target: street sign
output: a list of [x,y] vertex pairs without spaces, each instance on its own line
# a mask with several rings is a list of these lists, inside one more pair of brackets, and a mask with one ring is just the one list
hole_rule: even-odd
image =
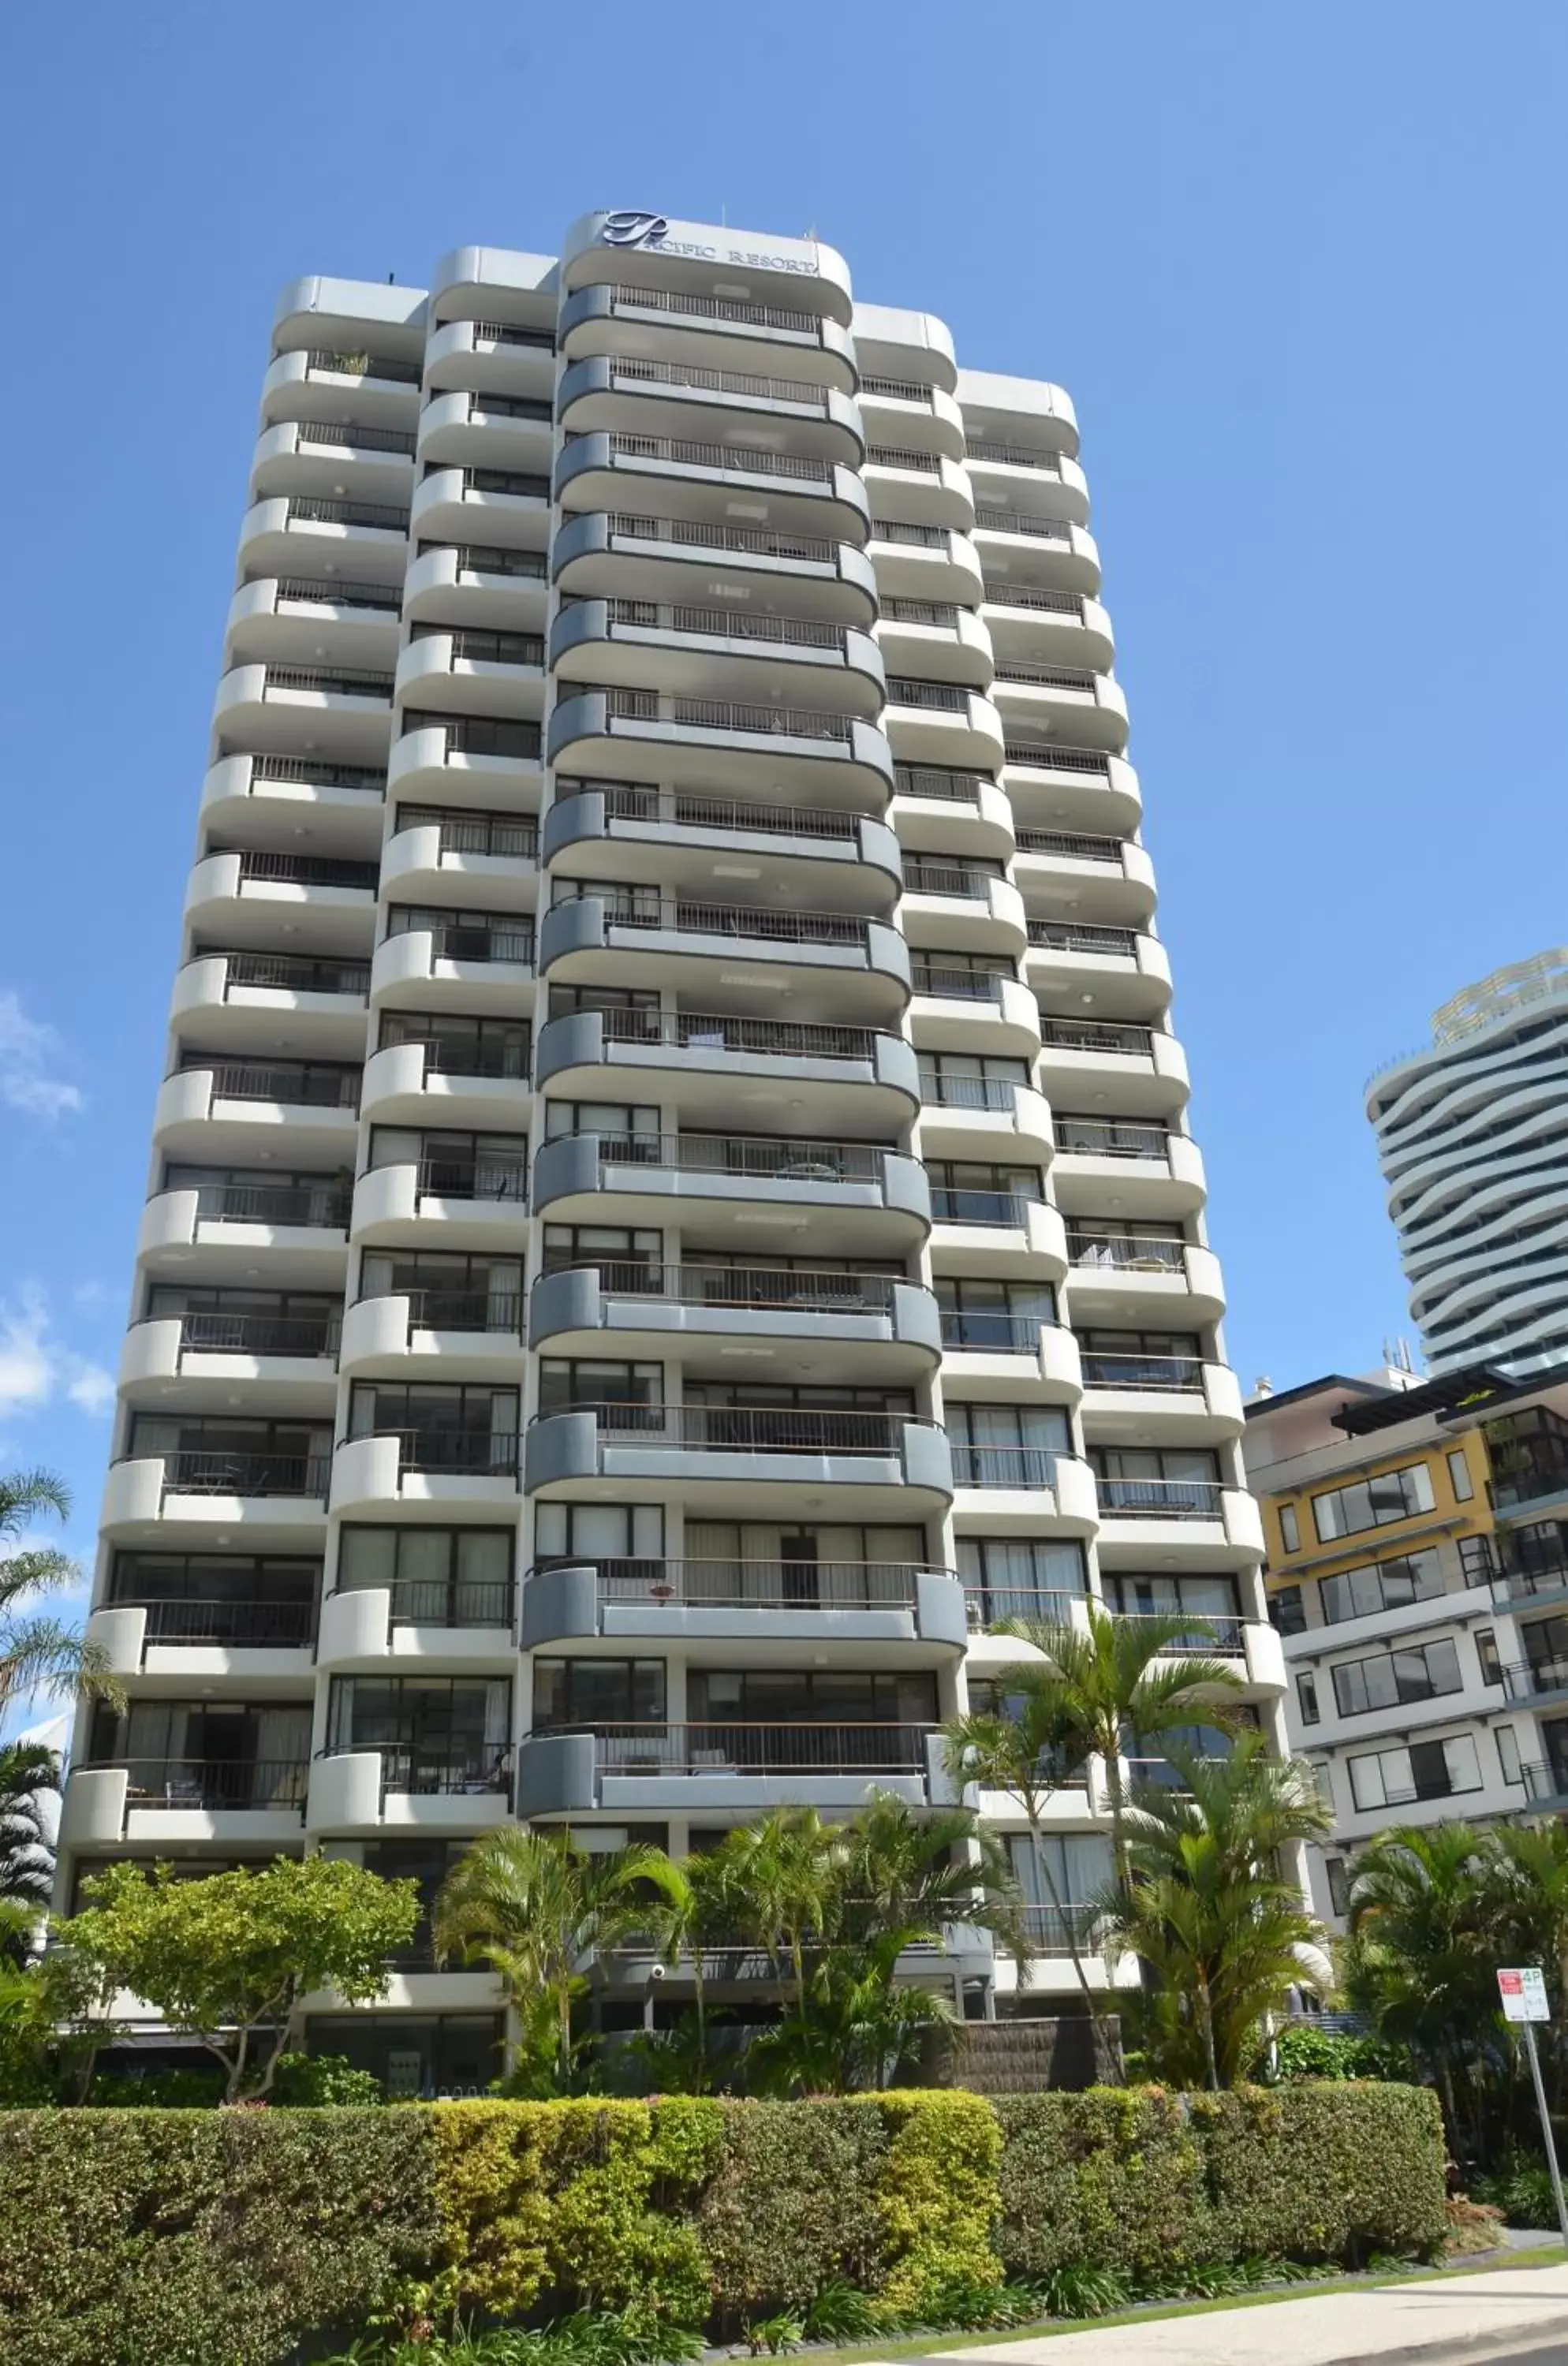
[[1516,2023],[1546,2022],[1551,2019],[1543,1972],[1540,1967],[1498,1969],[1496,1976],[1505,2020]]

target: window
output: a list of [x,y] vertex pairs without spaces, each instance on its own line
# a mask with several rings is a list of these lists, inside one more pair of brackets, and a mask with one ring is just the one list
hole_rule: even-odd
[[382,1011],[378,1047],[384,1049],[408,1044],[426,1047],[425,1072],[526,1080],[530,1072],[532,1032],[530,1021],[449,1013]]
[[1443,1594],[1446,1588],[1439,1557],[1435,1549],[1365,1565],[1325,1578],[1318,1589],[1324,1624],[1328,1625],[1392,1609]]
[[1056,1324],[1055,1296],[1050,1285],[963,1277],[937,1277],[931,1285],[941,1312],[943,1345],[956,1349],[997,1353],[1037,1353],[1040,1328]]
[[972,1623],[987,1631],[1006,1618],[1025,1617],[1050,1620],[1068,1617],[1070,1600],[1082,1598],[1088,1590],[1084,1549],[1078,1541],[1040,1538],[961,1536],[954,1540],[958,1569],[964,1586]]
[[1425,1644],[1410,1646],[1336,1665],[1331,1672],[1339,1714],[1347,1717],[1427,1699],[1461,1690],[1462,1685],[1456,1642],[1450,1637]]
[[600,1731],[608,1727],[659,1724],[665,1719],[665,1663],[659,1660],[535,1659],[532,1728],[536,1731],[579,1729]]
[[946,1416],[955,1484],[966,1487],[1047,1487],[1053,1483],[1056,1456],[1071,1452],[1070,1429],[1066,1413],[1053,1406],[956,1403],[947,1406]]
[[1448,1452],[1446,1459],[1452,1490],[1457,1502],[1468,1502],[1473,1498],[1474,1488],[1466,1453],[1461,1448]]
[[349,1436],[396,1436],[400,1439],[400,1459],[403,1468],[502,1475],[516,1470],[520,1401],[516,1390],[476,1384],[401,1383],[355,1382],[350,1395]]
[[982,1225],[1020,1226],[1026,1221],[1023,1212],[1025,1203],[1044,1201],[1043,1177],[1039,1168],[930,1159],[926,1164],[935,1221]]
[[511,1728],[511,1685],[508,1679],[354,1676],[333,1678],[329,1696],[328,1752],[379,1751],[385,1788],[400,1794],[480,1794],[507,1789]]
[[1307,1624],[1302,1586],[1298,1584],[1287,1584],[1272,1589],[1268,1595],[1269,1616],[1280,1636],[1293,1636],[1306,1631]]
[[1474,1637],[1483,1684],[1488,1686],[1501,1685],[1503,1680],[1503,1673],[1494,1629],[1488,1628],[1477,1628]]
[[662,1431],[664,1425],[662,1365],[592,1359],[565,1360],[541,1359],[538,1369],[538,1410],[541,1417],[573,1411],[594,1410],[601,1429]]
[[414,1326],[437,1330],[515,1333],[521,1325],[524,1267],[520,1259],[493,1256],[490,1254],[399,1250],[366,1250],[360,1259],[359,1299],[406,1295],[411,1301],[410,1318]]
[[1010,1110],[1016,1090],[1031,1084],[1031,1068],[1027,1061],[999,1056],[920,1051],[919,1057],[921,1098],[937,1106]]
[[[1011,1833],[1006,1839],[1008,1855],[1023,1903],[1026,1919],[1036,1945],[1050,1948],[1066,1943],[1061,1914],[1089,1906],[1112,1887],[1114,1868],[1111,1840],[1104,1834]],[[1077,1918],[1081,1937],[1086,1932],[1089,1917]]]
[[1325,1870],[1332,1913],[1339,1919],[1348,1915],[1350,1904],[1350,1885],[1346,1862],[1340,1857],[1325,1858]]
[[434,1197],[510,1201],[521,1206],[526,1203],[528,1141],[526,1134],[430,1131],[377,1126],[371,1128],[368,1166],[372,1170],[389,1166],[412,1166],[417,1168],[419,1189]]
[[304,2023],[307,2052],[342,2056],[378,2078],[391,2101],[447,2096],[483,2096],[502,2069],[503,2019],[498,2015],[446,2015],[423,2018],[404,2013],[378,2014],[361,2011],[347,2016],[311,2015]]
[[1375,1527],[1406,1519],[1434,1508],[1435,1499],[1430,1472],[1426,1463],[1415,1463],[1389,1472],[1381,1473],[1311,1498],[1318,1540],[1326,1542]]
[[847,1609],[905,1606],[912,1599],[915,1573],[929,1566],[926,1533],[919,1525],[835,1523],[803,1527],[773,1521],[700,1518],[688,1515],[684,1530],[683,1598],[690,1604],[739,1604]]
[[1161,1517],[1219,1518],[1221,1481],[1218,1459],[1212,1451],[1199,1448],[1089,1448],[1089,1459],[1095,1473],[1100,1512],[1132,1517]]
[[340,1531],[336,1585],[339,1593],[383,1586],[391,1593],[391,1624],[510,1628],[513,1616],[513,1531],[505,1529],[344,1525]]
[[1320,1712],[1317,1696],[1315,1678],[1312,1673],[1304,1672],[1296,1676],[1296,1686],[1299,1714],[1303,1726],[1314,1725],[1320,1721]]
[[308,1646],[313,1638],[321,1565],[319,1560],[205,1553],[118,1552],[114,1559],[107,1599],[111,1606],[130,1605],[146,1608],[146,1641],[220,1643],[284,1648]]
[[1291,1504],[1282,1504],[1279,1507],[1278,1515],[1282,1548],[1286,1552],[1293,1553],[1300,1549],[1299,1524],[1295,1507]]
[[1519,1744],[1516,1730],[1512,1727],[1499,1726],[1494,1729],[1501,1773],[1504,1782],[1511,1786],[1520,1784],[1523,1778]]
[[657,1107],[550,1099],[546,1105],[545,1138],[552,1140],[570,1135],[634,1137],[656,1145],[660,1136],[660,1112]]
[[539,1569],[567,1564],[645,1563],[650,1582],[661,1573],[665,1549],[662,1506],[541,1501],[535,1508],[535,1562]]
[[541,1274],[550,1274],[568,1269],[592,1269],[598,1273],[604,1285],[621,1293],[630,1290],[658,1291],[662,1270],[663,1235],[660,1230],[590,1225],[545,1224]]
[[1353,1801],[1358,1811],[1374,1812],[1424,1799],[1437,1799],[1475,1791],[1482,1786],[1475,1741],[1469,1734],[1441,1740],[1429,1740],[1404,1747],[1352,1757],[1348,1762]]

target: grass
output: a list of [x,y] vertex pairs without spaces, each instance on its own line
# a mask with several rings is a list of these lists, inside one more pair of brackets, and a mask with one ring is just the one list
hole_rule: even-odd
[[1208,2299],[1146,2303],[1091,2318],[1040,2320],[1034,2324],[995,2330],[871,2342],[807,2351],[809,2366],[855,2366],[855,2361],[917,2359],[1124,2326],[1259,2307],[1339,2292],[1379,2290],[1413,2282],[1440,2281],[1511,2268],[1546,2268],[1568,2263],[1568,2250],[1559,2242],[1524,2250],[1494,2252],[1443,2267],[1370,2271]]

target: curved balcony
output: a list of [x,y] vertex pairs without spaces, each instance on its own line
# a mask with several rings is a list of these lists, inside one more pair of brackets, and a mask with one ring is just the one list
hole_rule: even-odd
[[446,322],[431,331],[425,353],[425,378],[432,390],[459,389],[494,390],[513,396],[550,398],[554,388],[556,342],[554,331],[494,321],[462,319]]
[[237,950],[193,956],[176,974],[170,1017],[176,1032],[200,1035],[209,1049],[264,1053],[276,1044],[281,1021],[300,1030],[292,1039],[321,1056],[352,1060],[363,1051],[370,963],[359,959]]
[[339,765],[314,757],[258,754],[223,757],[209,768],[204,779],[200,803],[200,822],[209,839],[229,834],[254,835],[259,822],[274,832],[327,829],[371,860],[379,847],[384,823],[386,766]]
[[1007,862],[1014,852],[1014,825],[1010,799],[993,778],[973,772],[897,761],[895,769],[895,797],[890,816],[905,850],[942,859],[977,858],[982,862]]
[[853,341],[847,327],[801,308],[659,288],[600,284],[576,288],[563,299],[558,318],[559,350],[569,364],[598,355],[680,361],[694,366],[769,374],[775,368],[852,397],[857,385]]
[[548,1020],[539,1032],[536,1059],[536,1085],[554,1084],[559,1098],[626,1098],[632,1087],[679,1101],[683,1110],[733,1121],[740,1111],[777,1112],[779,1090],[820,1108],[826,1121],[852,1093],[856,1121],[895,1129],[907,1122],[920,1096],[914,1051],[901,1037],[864,1026],[777,1020],[722,1013],[647,1010],[634,1008],[580,1012]]
[[282,1059],[222,1058],[190,1053],[186,1065],[164,1080],[154,1105],[154,1145],[171,1158],[240,1165],[254,1160],[264,1142],[275,1155],[304,1166],[330,1166],[348,1154],[357,1133],[358,1066]]
[[447,1249],[491,1248],[519,1254],[526,1239],[528,1214],[526,1153],[520,1136],[516,1154],[503,1157],[489,1152],[466,1160],[451,1154],[378,1166],[360,1175],[354,1185],[351,1222],[354,1240],[362,1246]]
[[581,599],[558,612],[550,634],[549,665],[560,681],[701,693],[719,689],[750,700],[766,699],[784,684],[793,702],[840,704],[871,720],[878,716],[886,691],[881,653],[869,634],[824,619],[785,616],[738,608],[617,599]]
[[986,600],[1000,601],[1004,583],[1064,591],[1092,598],[1100,586],[1100,567],[1097,543],[1082,526],[1062,519],[976,501],[974,545],[983,569]]
[[711,600],[716,567],[746,595],[786,600],[792,610],[864,628],[875,619],[877,576],[867,556],[853,545],[815,533],[784,533],[773,525],[727,524],[640,513],[585,511],[563,520],[551,543],[550,570],[562,593],[704,603]]
[[727,787],[732,783],[738,760],[750,756],[766,757],[773,786],[801,792],[805,802],[828,772],[844,784],[840,794],[885,799],[892,791],[894,760],[886,737],[875,726],[843,714],[640,690],[588,691],[557,703],[549,720],[546,760],[551,766],[625,778],[645,774],[656,750],[675,754],[692,783]]
[[1033,1060],[1041,1049],[1039,1008],[1029,989],[1014,977],[968,970],[958,963],[914,948],[911,964],[911,1032],[920,1053],[959,1052]]
[[711,1353],[715,1341],[736,1340],[771,1345],[770,1376],[790,1380],[821,1368],[820,1349],[830,1345],[834,1376],[847,1382],[912,1380],[933,1370],[943,1352],[936,1301],[926,1288],[884,1276],[719,1264],[668,1266],[604,1262],[546,1274],[533,1284],[529,1300],[528,1345],[533,1351],[573,1358],[621,1353],[642,1358],[679,1356],[684,1342]]
[[1110,614],[1098,600],[1078,592],[1032,587],[1002,579],[988,583],[977,621],[987,630],[997,668],[1005,669],[1010,663],[1051,665],[1097,675],[1109,674],[1116,652]]
[[308,1692],[313,1681],[316,1608],[311,1598],[262,1595],[238,1598],[231,1594],[202,1600],[170,1594],[140,1601],[116,1600],[89,1613],[86,1635],[105,1651],[113,1673],[122,1677],[145,1675],[184,1685],[202,1685],[215,1679],[258,1691]]
[[617,986],[702,997],[716,980],[715,963],[752,963],[795,993],[832,986],[836,1008],[874,1023],[901,1011],[910,994],[910,957],[897,929],[848,912],[799,910],[789,905],[744,906],[649,889],[606,889],[556,905],[543,918],[539,942],[540,975],[558,984],[605,976],[604,954],[615,954],[609,979]]
[[414,544],[431,540],[453,544],[476,544],[543,552],[548,536],[550,490],[547,475],[467,465],[431,472],[414,489],[410,510],[410,535]]
[[568,434],[615,430],[633,419],[651,434],[680,437],[697,426],[741,428],[749,422],[774,436],[784,428],[792,452],[858,469],[864,456],[865,435],[858,404],[851,394],[808,379],[615,354],[571,362],[562,373],[557,404],[558,422]]
[[370,974],[370,1000],[378,1008],[522,1016],[533,1010],[535,996],[535,937],[531,919],[498,914],[487,927],[479,914],[438,926],[405,929],[384,939],[376,948]]
[[254,500],[299,495],[405,505],[412,484],[415,435],[407,429],[304,417],[265,427],[254,450],[251,475]]
[[[512,1821],[512,1754],[509,1749],[455,1752],[392,1743],[380,1749],[324,1751],[310,1763],[305,1820],[307,1833],[337,1836],[394,1832],[412,1837],[468,1837]],[[493,1990],[476,1994],[467,1977],[461,2000],[467,2008],[495,2001]],[[451,1996],[444,1974],[438,1996],[444,2002]]]
[[404,800],[396,808],[397,828],[384,847],[380,887],[391,901],[458,903],[513,915],[534,901],[538,881],[538,826],[532,817],[442,806],[424,807]]
[[1088,921],[1136,928],[1151,918],[1156,900],[1153,865],[1145,848],[1129,839],[1093,833],[1021,827],[1017,831],[1014,878],[1023,891],[1049,892],[1052,903],[1064,903]]
[[861,376],[858,400],[868,434],[880,444],[933,453],[953,461],[963,461],[965,450],[964,415],[956,399],[947,388],[867,371]]
[[456,1288],[420,1290],[364,1298],[344,1310],[339,1363],[344,1375],[356,1379],[418,1380],[421,1362],[432,1368],[425,1376],[449,1380],[499,1381],[515,1378],[522,1346],[523,1300],[516,1291]]
[[1125,748],[1128,733],[1127,705],[1120,683],[1110,675],[1010,659],[999,659],[991,690],[1005,728],[1036,739],[1055,733],[1088,747],[1102,747],[1118,754]]
[[280,932],[298,938],[300,951],[359,950],[368,941],[379,873],[374,861],[243,850],[209,855],[195,863],[186,888],[186,925],[199,935],[221,938],[237,946],[254,937],[261,947],[275,945]]
[[643,1642],[765,1639],[800,1645],[841,1641],[900,1645],[900,1665],[947,1657],[966,1641],[964,1592],[953,1572],[891,1562],[821,1561],[807,1565],[759,1559],[722,1560],[604,1560],[536,1569],[524,1580],[520,1647],[526,1651],[591,1638]]
[[1076,411],[1070,397],[1062,387],[1043,381],[1029,380],[965,369],[955,376],[955,387],[963,402],[968,437],[976,444],[994,438],[1012,445],[1021,438],[1039,450],[1076,456],[1080,445]]
[[119,1387],[129,1399],[169,1411],[184,1405],[196,1412],[212,1404],[220,1387],[228,1404],[242,1403],[248,1410],[318,1415],[330,1421],[335,1403],[337,1375],[337,1322],[335,1311],[322,1309],[296,1315],[258,1311],[191,1310],[179,1316],[145,1318],[129,1328],[120,1353]]
[[952,1802],[953,1793],[943,1770],[940,1732],[918,1724],[664,1723],[535,1733],[524,1739],[518,1752],[518,1813],[530,1817],[578,1816],[597,1809],[628,1815],[721,1812],[755,1816],[776,1807],[806,1807],[842,1814],[864,1804],[873,1793],[893,1796],[914,1808]]
[[1110,1020],[1102,1020],[1042,1015],[1038,1080],[1042,1090],[1058,1106],[1074,1107],[1102,1091],[1113,1098],[1118,1112],[1132,1116],[1170,1116],[1186,1105],[1190,1088],[1185,1053],[1177,1039],[1153,1028]]
[[1245,1425],[1239,1386],[1233,1369],[1197,1356],[1115,1353],[1086,1349],[1082,1354],[1083,1413],[1087,1434],[1094,1444],[1216,1445],[1241,1436]]
[[821,1255],[900,1255],[922,1242],[931,1230],[931,1195],[924,1169],[910,1156],[863,1143],[690,1132],[672,1135],[570,1135],[542,1144],[536,1157],[534,1191],[536,1211],[557,1222],[599,1223],[607,1220],[652,1226],[690,1219],[710,1229],[743,1218],[751,1246],[767,1247],[765,1217],[775,1216],[780,1245],[795,1237],[808,1222],[814,1248]]
[[862,814],[825,806],[804,806],[644,783],[607,784],[560,794],[569,784],[558,782],[558,798],[544,820],[541,855],[547,865],[571,849],[574,871],[606,872],[624,881],[680,884],[682,873],[707,884],[722,864],[752,868],[748,857],[766,859],[768,880],[784,893],[815,898],[826,895],[825,875],[834,881],[831,893],[886,906],[902,880],[899,841],[886,824]]
[[508,1673],[515,1663],[514,1587],[512,1582],[414,1578],[379,1585],[337,1590],[326,1595],[321,1604],[316,1665],[338,1673],[358,1672],[381,1678],[423,1674]]
[[225,665],[273,662],[298,668],[323,659],[354,670],[387,670],[395,661],[401,609],[400,586],[360,581],[338,574],[266,578],[243,584],[231,601],[225,637]]
[[[658,298],[679,308],[682,318],[694,306],[698,318],[709,317],[716,296],[724,299],[719,316],[728,315],[735,298],[750,299],[759,291],[779,301],[788,297],[807,321],[828,318],[847,325],[854,315],[848,265],[839,252],[811,236],[796,240],[656,216],[594,210],[578,218],[565,232],[560,266],[561,283],[568,290],[604,282],[633,301],[649,300],[644,291],[618,284],[626,276],[651,266],[680,295]],[[748,280],[744,287],[732,284],[738,276]]]
[[1208,1480],[1100,1478],[1096,1482],[1100,1520],[1098,1549],[1101,1567],[1143,1568],[1157,1556],[1156,1565],[1213,1570],[1251,1567],[1261,1560],[1265,1549],[1257,1501],[1247,1492]]
[[879,589],[886,597],[977,608],[984,592],[984,577],[979,551],[970,535],[950,528],[877,518],[873,524],[868,553],[874,565]]
[[1041,997],[1091,994],[1096,1008],[1110,1017],[1148,1020],[1164,1016],[1171,1000],[1171,970],[1164,944],[1152,936],[1131,929],[1077,921],[1030,919],[1024,975]]
[[[975,1391],[991,1401],[998,1389],[1009,1402],[1077,1406],[1084,1391],[1084,1376],[1077,1340],[1069,1329],[1036,1319],[1000,1312],[943,1309],[941,1316],[944,1400],[950,1407]],[[955,1477],[970,1449],[954,1444]]]
[[548,605],[548,565],[544,552],[474,543],[432,545],[411,560],[403,586],[404,613],[410,621],[537,633],[545,625]]
[[1057,1121],[1055,1188],[1065,1212],[1110,1213],[1118,1217],[1178,1218],[1196,1212],[1206,1201],[1206,1175],[1197,1143],[1158,1121],[1119,1121],[1063,1114]]
[[870,505],[865,486],[857,471],[823,459],[766,448],[685,436],[665,437],[617,430],[586,434],[567,444],[558,456],[553,475],[554,499],[574,511],[620,510],[657,500],[664,514],[721,522],[737,495],[761,506],[775,530],[822,535],[836,542],[863,545],[870,528]]
[[537,1416],[524,1436],[524,1487],[529,1494],[547,1489],[554,1499],[600,1495],[604,1480],[643,1490],[641,1500],[681,1500],[687,1508],[734,1506],[736,1487],[747,1488],[746,1504],[760,1515],[797,1512],[801,1487],[831,1490],[833,1516],[904,1519],[943,1515],[953,1494],[947,1437],[935,1425],[892,1412],[769,1406],[604,1404]]
[[413,626],[413,636],[399,657],[394,682],[398,698],[452,714],[538,718],[542,711],[545,644],[541,635],[460,626],[446,629],[427,625]]
[[1054,1534],[1065,1537],[1094,1538],[1100,1524],[1094,1476],[1088,1464],[1064,1452],[1029,1445],[973,1445],[953,1440],[953,1515],[959,1532],[1006,1535]]
[[398,1043],[372,1053],[365,1064],[361,1109],[371,1123],[495,1130],[520,1127],[526,1123],[530,1095],[525,1051],[510,1044],[499,1048],[482,1071],[454,1065],[479,1054],[433,1040]]
[[418,453],[424,465],[491,465],[532,473],[547,473],[553,450],[553,407],[548,394],[515,396],[490,390],[455,390],[433,395],[419,417]]
[[913,678],[932,677],[976,692],[988,691],[994,670],[990,636],[976,612],[948,603],[929,600],[888,598],[883,602],[877,627],[877,641],[893,672]]
[[977,505],[995,511],[1064,521],[1078,527],[1087,526],[1090,507],[1087,479],[1077,461],[1060,449],[1026,445],[1001,436],[971,434],[965,445],[965,461]]
[[156,1279],[191,1267],[204,1282],[253,1278],[261,1254],[266,1271],[286,1270],[307,1287],[340,1288],[346,1258],[349,1194],[335,1176],[324,1173],[307,1181],[214,1183],[155,1192],[145,1204],[138,1230],[138,1266]]
[[963,464],[934,452],[875,440],[868,445],[865,466],[867,490],[875,498],[879,514],[894,513],[904,522],[969,533],[975,522],[975,498]]
[[1020,889],[990,871],[927,852],[906,855],[901,918],[916,947],[918,957],[936,958],[943,952],[1001,955],[1014,960],[1025,951],[1029,927]]
[[330,1509],[334,1513],[367,1513],[394,1504],[434,1517],[467,1509],[481,1514],[510,1515],[515,1509],[518,1488],[518,1440],[515,1434],[479,1430],[412,1427],[341,1439],[331,1459]]
[[87,1851],[127,1843],[213,1843],[233,1847],[298,1849],[309,1769],[305,1761],[138,1758],[74,1766],[66,1779],[60,1835],[63,1845]]
[[270,746],[281,752],[310,752],[323,744],[350,760],[370,762],[385,757],[390,728],[393,682],[391,675],[323,665],[299,667],[270,663],[237,666],[221,677],[214,704],[213,727],[224,738],[237,736],[258,747]]
[[1072,1320],[1079,1326],[1102,1322],[1131,1326],[1145,1322],[1154,1326],[1185,1330],[1201,1329],[1222,1320],[1225,1301],[1218,1260],[1207,1247],[1158,1234],[1109,1234],[1085,1220],[1071,1220],[1066,1232]]
[[1005,1189],[938,1187],[931,1189],[932,1222],[931,1252],[936,1269],[1005,1279],[1060,1282],[1068,1270],[1069,1252],[1062,1218],[1053,1206]]
[[101,1527],[105,1537],[123,1545],[170,1541],[157,1533],[161,1523],[184,1523],[194,1528],[241,1532],[246,1541],[283,1541],[295,1538],[319,1547],[326,1505],[329,1456],[318,1453],[229,1450],[197,1447],[153,1456],[120,1457],[110,1463],[104,1493]]
[[922,1066],[919,1135],[922,1155],[1010,1165],[1048,1166],[1055,1154],[1055,1137],[1050,1104],[1032,1087],[1004,1078],[948,1073]]
[[399,359],[347,346],[310,348],[279,353],[268,367],[263,388],[262,412],[268,422],[351,408],[355,419],[378,427],[406,428],[417,412],[421,369],[417,359]]
[[392,743],[387,772],[388,797],[460,803],[467,808],[536,809],[543,779],[542,727],[525,720],[490,722],[479,717],[436,717],[424,713],[404,713],[402,732]]
[[241,523],[238,566],[243,578],[322,576],[331,563],[348,580],[393,583],[400,581],[408,553],[409,520],[407,510],[397,505],[299,494],[254,501]]
[[1141,792],[1136,772],[1122,757],[1106,751],[1013,737],[1010,732],[1005,741],[1003,777],[1020,827],[1098,833],[1124,839],[1135,836],[1142,816]]
[[899,761],[907,765],[930,765],[959,770],[976,768],[989,776],[1002,762],[1003,737],[1001,718],[989,698],[957,685],[895,675],[888,679],[885,726],[893,738]]

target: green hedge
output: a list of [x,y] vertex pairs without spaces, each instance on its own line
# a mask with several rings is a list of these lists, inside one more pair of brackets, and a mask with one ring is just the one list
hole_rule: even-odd
[[0,2366],[282,2366],[312,2336],[351,2334],[411,2280],[443,2280],[467,2311],[504,2319],[643,2302],[676,2323],[728,2334],[749,2318],[803,2305],[828,2282],[843,2280],[906,2318],[955,2288],[984,2289],[1079,2261],[1130,2273],[1268,2256],[1356,2263],[1371,2251],[1430,2251],[1443,2235],[1443,2145],[1434,2097],[1397,2085],[1303,2084],[1185,2099],[1146,2089],[989,2100],[956,2090],[795,2103],[723,2101],[481,2103],[312,2112],[49,2111],[0,2114]]

